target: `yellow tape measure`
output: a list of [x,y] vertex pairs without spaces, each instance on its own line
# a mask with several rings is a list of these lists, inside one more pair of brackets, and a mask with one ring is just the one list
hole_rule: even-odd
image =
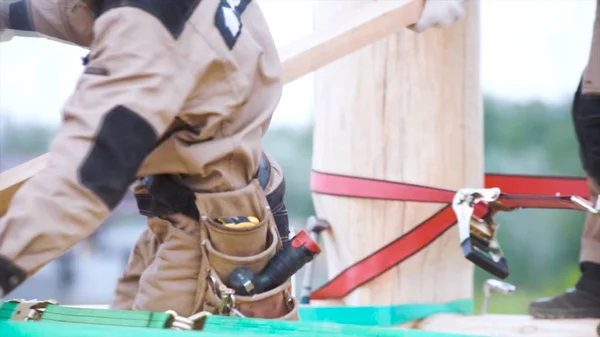
[[246,228],[250,228],[255,226],[259,224],[259,218],[252,216],[246,217],[238,217],[220,218],[216,220],[222,224],[226,227],[239,229]]

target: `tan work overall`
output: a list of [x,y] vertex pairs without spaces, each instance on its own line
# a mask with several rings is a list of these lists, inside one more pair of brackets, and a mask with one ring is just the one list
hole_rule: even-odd
[[[272,165],[270,182],[264,191],[255,177],[261,156],[262,140],[282,91],[280,59],[267,24],[256,1],[242,0],[234,7],[227,1],[210,0],[104,1],[102,6],[92,0],[27,0],[21,9],[30,20],[30,29],[47,36],[90,48],[84,71],[64,106],[62,123],[57,136],[51,145],[49,165],[25,184],[14,197],[6,215],[0,219],[0,257],[23,271],[27,278],[96,230],[138,177],[162,174],[177,175],[183,184],[195,191],[195,205],[201,216],[197,220],[180,214],[148,218],[148,230],[142,234],[133,250],[127,270],[119,282],[113,308],[160,311],[170,310],[186,316],[202,310],[228,315],[233,307],[249,317],[297,319],[297,303],[288,293],[289,282],[255,297],[238,296],[223,309],[218,289],[230,272],[237,267],[247,267],[258,272],[282,244],[265,197],[282,182],[280,167]],[[251,229],[231,229],[214,222],[214,217],[257,216],[261,223]],[[0,15],[8,15],[9,2],[1,0]],[[142,185],[134,184],[135,194],[148,193]]]
[[[588,63],[583,75],[581,87],[581,96],[595,96],[596,107],[594,109],[600,113],[600,0],[596,4],[596,14],[593,35]],[[580,259],[581,262],[592,262],[600,264],[600,216],[594,215],[588,213],[586,220],[582,239],[582,243]],[[598,184],[593,182],[591,176],[588,180],[593,201],[595,202],[600,191]]]

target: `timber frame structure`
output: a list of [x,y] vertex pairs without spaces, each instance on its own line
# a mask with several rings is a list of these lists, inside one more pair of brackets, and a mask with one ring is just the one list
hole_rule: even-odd
[[[300,311],[301,321],[297,323],[283,323],[263,321],[255,324],[251,319],[237,319],[228,325],[227,318],[209,318],[208,322],[216,322],[205,336],[227,336],[240,333],[229,328],[248,329],[247,336],[281,333],[286,330],[291,336],[310,335],[316,336],[347,335],[380,336],[382,330],[375,331],[345,328],[346,323],[322,318],[334,312],[343,312],[347,315],[372,315],[378,312],[385,315],[395,310],[410,318],[402,322],[388,322],[389,336],[424,336],[461,336],[514,337],[524,336],[547,337],[596,337],[597,320],[535,320],[527,316],[474,314],[472,303],[460,310],[444,309],[453,306],[448,304],[438,305],[436,309],[426,314],[416,314],[420,309],[414,306],[376,306],[365,297],[350,299],[345,293],[336,298],[322,294],[314,297],[310,305],[304,305]],[[423,7],[424,0],[398,0],[394,1],[366,1],[362,6],[344,11],[345,15],[336,17],[342,18],[280,49],[284,80],[286,84],[326,66],[376,42],[405,30],[407,26],[416,22]],[[43,170],[50,157],[46,154],[0,174],[0,216],[6,213],[13,196],[29,178]],[[2,321],[0,316],[0,331],[22,333],[40,337],[51,331],[67,336],[81,336],[86,337],[99,336],[106,332],[115,334],[116,330],[111,331],[91,328],[68,335],[65,328],[51,323],[45,327],[49,330],[40,329],[28,323]],[[523,177],[503,177],[496,175],[489,175],[484,178],[482,174],[481,181],[487,187],[499,187],[512,193],[522,193],[522,182],[517,180]],[[588,195],[583,179],[559,180],[562,184],[556,189],[565,194]],[[313,173],[313,192],[336,195],[316,182],[324,174],[316,169]],[[466,272],[469,278],[473,266],[469,264],[460,267],[458,272]],[[459,242],[455,242],[443,249],[455,251],[459,249]],[[452,288],[446,289],[440,287],[437,292],[451,292]],[[338,324],[318,325],[320,320]],[[326,241],[328,245],[336,246],[334,241]],[[153,336],[157,332],[148,332],[148,336]],[[274,329],[267,334],[264,329]],[[102,310],[107,307],[91,307]],[[448,227],[456,223],[455,218]],[[363,325],[377,325],[378,318],[375,323]],[[167,336],[167,332],[156,335]],[[361,284],[351,290],[365,285]],[[306,323],[304,317],[309,317]],[[372,195],[367,197],[378,198]]]

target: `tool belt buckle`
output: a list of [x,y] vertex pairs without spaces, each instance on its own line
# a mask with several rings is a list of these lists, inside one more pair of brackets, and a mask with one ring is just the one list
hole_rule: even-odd
[[[497,232],[499,228],[499,224],[494,221],[493,216],[498,210],[510,210],[495,201],[502,195],[499,188],[490,188],[488,189],[460,189],[455,195],[452,202],[452,207],[457,217],[461,248],[464,256],[471,262],[495,276],[501,279],[505,279],[509,274],[509,270],[507,262],[499,243],[497,239]],[[479,216],[475,214],[475,209],[484,216]]]
[[10,320],[13,321],[30,321],[28,320],[38,321],[48,305],[57,305],[59,302],[52,300],[46,300],[42,301],[38,300],[27,300],[21,299],[19,300],[15,299],[13,300],[9,300],[8,303],[17,303],[17,306]]

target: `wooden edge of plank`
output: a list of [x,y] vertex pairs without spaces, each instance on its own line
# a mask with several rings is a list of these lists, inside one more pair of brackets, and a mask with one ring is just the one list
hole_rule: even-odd
[[417,22],[424,5],[424,0],[398,0],[394,1],[373,1],[360,7],[338,15],[340,19],[333,22],[326,28],[320,29],[280,48],[279,53],[283,69],[283,82],[287,84],[324,66],[385,37],[404,29],[408,26]]
[[8,209],[11,200],[14,195],[23,184],[30,178],[39,172],[45,167],[47,162],[49,159],[49,154],[47,153],[42,155],[1,173],[0,174],[0,216],[4,215]]
[[600,320],[594,319],[536,319],[528,315],[504,315],[498,314],[476,315],[442,314],[438,314],[427,318],[412,326],[415,329],[427,331],[495,337],[598,337],[596,330]]
[[[279,49],[280,58],[282,63],[284,85],[361,48],[402,29],[416,22],[423,7],[424,0],[396,0],[394,1],[376,1],[346,13],[341,13],[342,20],[333,22],[329,28],[318,30]],[[14,195],[24,182],[42,170],[47,165],[48,153],[17,166],[0,174],[0,217],[5,214]]]

